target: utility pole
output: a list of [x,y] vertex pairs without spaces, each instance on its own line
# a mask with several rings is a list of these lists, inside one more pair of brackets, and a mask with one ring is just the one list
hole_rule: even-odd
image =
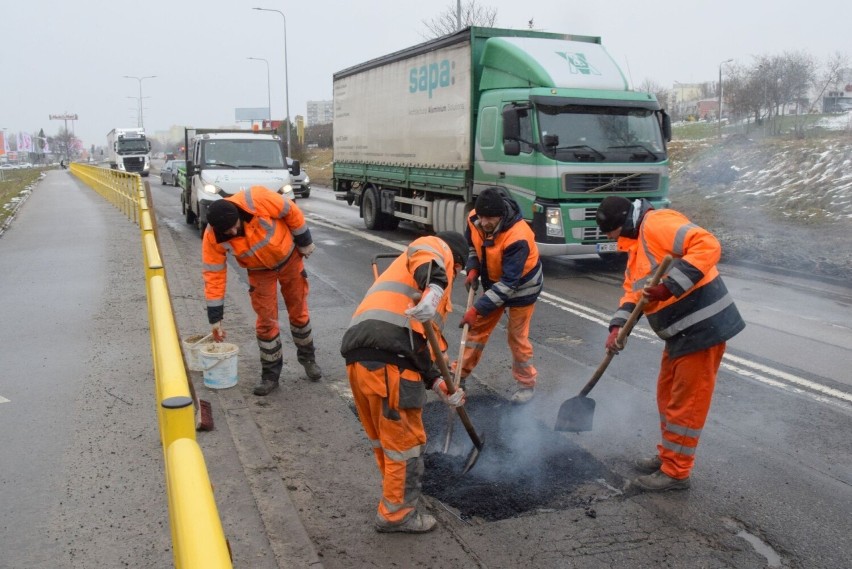
[[717,115],[718,136],[721,140],[721,126],[722,104],[722,66],[733,61],[733,59],[728,59],[719,63],[719,83],[718,88],[719,92],[718,99],[718,117]]

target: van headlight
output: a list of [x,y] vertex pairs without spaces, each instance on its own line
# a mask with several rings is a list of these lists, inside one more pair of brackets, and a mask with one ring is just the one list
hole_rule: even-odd
[[547,207],[545,211],[546,219],[546,235],[549,237],[564,237],[563,226],[561,214],[561,209],[557,207]]
[[306,175],[304,180],[304,184],[306,185],[310,184],[310,177],[307,175]]
[[292,185],[290,184],[284,184],[278,191],[279,194],[285,195],[292,194],[293,190]]
[[215,185],[211,184],[206,184],[202,186],[202,191],[207,194],[212,195],[218,195],[218,189]]

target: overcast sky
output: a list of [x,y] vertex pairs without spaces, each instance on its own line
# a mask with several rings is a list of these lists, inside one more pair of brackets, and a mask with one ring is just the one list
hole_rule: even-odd
[[[286,15],[290,116],[306,115],[306,101],[332,99],[332,73],[358,63],[426,41],[425,21],[456,5],[454,0],[151,0],[141,2],[89,0],[28,0],[3,3],[0,18],[3,47],[0,58],[0,126],[11,134],[20,131],[56,134],[64,122],[49,119],[49,114],[78,114],[73,130],[86,146],[105,144],[106,133],[115,126],[136,126],[140,82],[123,76],[158,76],[142,81],[145,129],[156,132],[175,126],[217,127],[235,124],[235,107],[267,107],[267,68],[263,61],[250,61],[250,56],[269,60],[272,113],[275,119],[285,116],[284,18],[278,13],[251,10],[256,6],[279,10]],[[852,56],[852,2],[842,0],[776,1],[724,0],[663,0],[651,3],[632,0],[583,1],[561,0],[480,0],[480,4],[497,8],[499,27],[525,29],[532,18],[536,30],[600,36],[605,47],[637,86],[648,78],[662,85],[716,80],[720,61],[733,58],[737,64],[749,65],[755,56],[803,50],[821,62],[836,51]]]

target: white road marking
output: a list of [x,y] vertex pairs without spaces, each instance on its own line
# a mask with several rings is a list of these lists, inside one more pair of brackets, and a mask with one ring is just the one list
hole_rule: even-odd
[[[807,396],[815,401],[848,407],[852,402],[852,394],[826,386],[810,380],[768,366],[726,353],[723,358],[722,367],[731,372],[767,385]],[[596,309],[543,291],[539,297],[539,301],[591,322],[608,327],[611,316]],[[311,223],[346,233],[402,252],[407,246],[361,231],[345,227],[316,214],[310,214]],[[637,324],[630,336],[648,341],[660,341],[649,327]],[[462,310],[464,307],[453,307]]]
[[0,404],[8,402],[10,402],[11,401],[1,396],[0,397]]

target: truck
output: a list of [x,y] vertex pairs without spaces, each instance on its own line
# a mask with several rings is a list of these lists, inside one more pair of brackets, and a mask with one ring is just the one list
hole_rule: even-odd
[[667,142],[671,140],[671,119],[652,94],[635,91],[597,37],[508,29],[470,27],[346,69],[333,74],[334,134],[333,189],[337,198],[357,207],[366,227],[371,230],[395,229],[403,219],[436,232],[448,230],[463,231],[477,195],[486,187],[499,187],[517,200],[525,220],[531,225],[541,255],[607,255],[615,252],[615,245],[595,225],[596,206],[609,195],[648,199],[657,208],[670,205]]
[[148,177],[150,170],[150,159],[151,143],[146,137],[144,128],[140,127],[133,128],[114,128],[107,135],[110,168],[124,172],[137,173],[144,177]]
[[292,176],[300,174],[300,162],[295,160],[289,168],[284,155],[281,137],[271,130],[219,129],[200,129],[188,127],[184,129],[185,166],[184,171],[178,173],[178,182],[181,187],[181,205],[186,224],[195,225],[202,236],[207,224],[207,209],[212,202],[258,185],[279,193],[290,199],[294,199]]

